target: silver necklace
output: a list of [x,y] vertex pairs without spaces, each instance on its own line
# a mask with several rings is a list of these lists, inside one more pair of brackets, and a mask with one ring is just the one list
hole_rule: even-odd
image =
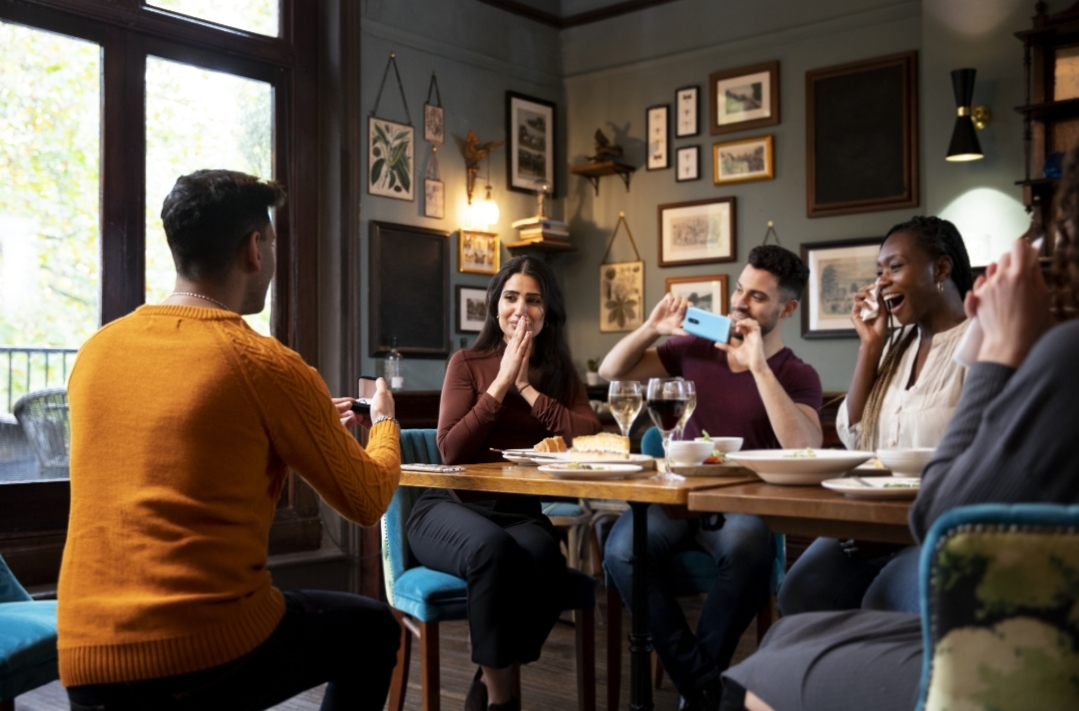
[[225,304],[217,300],[204,295],[191,292],[173,292],[172,295],[177,296],[187,296],[202,299],[213,303],[228,311],[232,311],[232,309]]

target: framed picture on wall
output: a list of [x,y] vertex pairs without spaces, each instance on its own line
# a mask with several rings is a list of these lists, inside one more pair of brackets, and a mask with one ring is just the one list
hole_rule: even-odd
[[779,61],[773,61],[739,68],[710,73],[709,91],[710,99],[710,133],[714,135],[729,132],[746,130],[780,124],[779,101]]
[[727,314],[729,309],[728,298],[728,275],[724,274],[710,275],[666,278],[666,292],[685,297],[691,305],[697,308],[719,314]]
[[700,179],[700,146],[687,146],[677,149],[676,154],[676,182],[683,182],[696,180]]
[[723,184],[773,179],[774,173],[773,137],[768,135],[713,144],[714,184],[719,185]]
[[498,272],[500,263],[500,240],[498,234],[487,232],[461,229],[459,236],[458,272],[462,272],[493,275]]
[[646,118],[646,127],[648,138],[647,143],[648,151],[646,169],[651,170],[665,169],[670,167],[669,153],[670,149],[669,120],[670,105],[659,105],[647,109]]
[[676,118],[676,129],[675,134],[677,138],[697,136],[700,132],[698,117],[699,113],[699,86],[688,86],[676,90],[675,114]]
[[415,132],[412,126],[373,117],[369,118],[369,146],[368,165],[369,171],[368,192],[372,195],[410,201],[414,200],[414,138]]
[[735,197],[723,197],[658,206],[658,234],[659,266],[664,267],[697,264],[731,262],[736,261]]
[[456,310],[457,314],[456,331],[462,333],[477,333],[481,331],[486,318],[486,289],[482,287],[475,287],[463,285],[455,286],[456,294]]
[[369,350],[372,357],[388,355],[395,338],[398,351],[405,356],[444,358],[449,354],[450,345],[449,318],[449,252],[447,232],[407,225],[369,221],[370,252],[370,289]]
[[851,319],[854,293],[877,280],[877,260],[883,238],[876,237],[801,244],[801,258],[809,269],[809,281],[802,299],[802,337],[809,339],[838,338],[857,338]]
[[520,192],[535,193],[538,183],[547,182],[550,186],[551,197],[557,194],[555,176],[555,142],[556,106],[551,102],[506,91],[506,133],[509,143],[507,154],[508,189]]
[[644,273],[644,261],[633,261],[631,262],[605,263],[599,266],[600,296],[600,332],[616,332],[633,331],[643,323]]
[[917,130],[917,53],[913,51],[813,70],[806,72],[807,175],[807,215],[815,217],[913,207],[919,205]]

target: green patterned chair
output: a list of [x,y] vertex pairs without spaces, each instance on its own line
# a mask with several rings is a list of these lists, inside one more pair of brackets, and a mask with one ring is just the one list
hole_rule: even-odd
[[958,508],[941,517],[932,528],[923,547],[921,562],[923,625],[925,657],[918,711],[1003,711],[1079,709],[1079,506],[1023,504],[1019,505],[981,505]]

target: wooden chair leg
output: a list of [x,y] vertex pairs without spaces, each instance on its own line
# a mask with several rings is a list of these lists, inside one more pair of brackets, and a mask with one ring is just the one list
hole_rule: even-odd
[[437,622],[419,622],[420,632],[422,690],[422,711],[439,711],[440,707],[439,635],[439,626]]
[[388,705],[388,711],[403,711],[409,673],[411,652],[412,634],[405,622],[405,614],[393,608],[393,613],[401,627],[401,638],[396,663],[391,681]]
[[657,653],[653,650],[651,653],[651,661],[653,684],[654,689],[661,689],[664,675],[664,669]]
[[757,640],[759,645],[770,627],[774,621],[774,596],[769,595],[760,609],[757,616]]
[[594,607],[579,610],[575,627],[576,637],[576,654],[578,705],[579,711],[595,711],[596,707],[595,688],[595,624]]
[[622,617],[623,601],[617,589],[612,583],[607,589],[607,695],[609,711],[615,711],[619,708],[621,677],[622,649]]

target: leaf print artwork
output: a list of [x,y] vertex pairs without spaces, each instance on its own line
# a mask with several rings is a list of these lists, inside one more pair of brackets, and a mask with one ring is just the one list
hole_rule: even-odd
[[413,178],[414,172],[414,127],[372,117],[369,120],[369,175],[368,190],[370,194],[404,200],[414,200]]
[[601,332],[611,332],[632,331],[643,323],[643,312],[642,305],[644,293],[644,264],[641,260],[632,262],[600,264],[600,320]]

